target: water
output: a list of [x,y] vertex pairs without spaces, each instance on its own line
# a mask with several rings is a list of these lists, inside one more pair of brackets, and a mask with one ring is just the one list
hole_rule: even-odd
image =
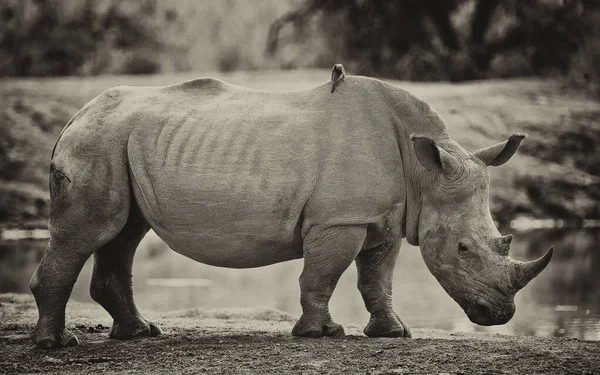
[[[512,320],[504,326],[483,327],[472,324],[461,309],[443,290],[426,268],[418,249],[405,243],[396,268],[394,286],[394,304],[402,319],[411,327],[437,328],[452,331],[481,331],[527,335],[570,337],[600,341],[600,232],[598,228],[577,230],[556,228],[551,230],[538,230],[516,234],[510,254],[516,259],[529,260],[539,257],[553,244],[556,248],[554,258],[546,270],[516,296],[517,310]],[[300,314],[298,277],[302,267],[302,260],[288,262],[256,269],[238,270],[219,268],[203,265],[171,251],[151,232],[142,242],[134,263],[134,283],[136,300],[141,310],[167,311],[195,307],[272,307],[296,315]],[[0,292],[28,292],[29,280],[42,256],[47,241],[0,241]],[[331,302],[332,317],[342,323],[367,323],[368,316],[356,287],[356,271],[352,266],[340,280]],[[88,291],[92,268],[92,258],[85,266],[73,290],[72,299],[91,302]]]

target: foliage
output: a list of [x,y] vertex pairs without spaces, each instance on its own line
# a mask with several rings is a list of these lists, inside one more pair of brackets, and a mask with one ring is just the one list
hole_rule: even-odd
[[[600,199],[600,187],[597,182],[600,175],[600,170],[594,157],[600,149],[600,129],[596,125],[600,119],[600,110],[572,113],[568,118],[562,117],[557,119],[557,123],[542,130],[534,124],[521,124],[523,128],[530,136],[520,149],[522,153],[533,156],[546,163],[562,165],[573,171],[581,171],[588,175],[591,181],[583,184],[574,177],[566,176],[562,180],[546,178],[537,178],[530,176],[521,176],[517,182],[527,193],[534,206],[546,211],[546,215],[558,218],[576,220],[580,218],[591,218],[600,217],[600,207],[596,204]],[[555,198],[560,196],[560,202]]]
[[575,86],[588,88],[595,95],[600,96],[600,14],[595,14],[587,19],[586,27],[592,30],[582,41],[580,47],[572,60],[569,75],[571,81]]
[[0,28],[0,75],[17,76],[46,76],[109,73],[153,73],[160,69],[155,56],[146,62],[141,70],[131,61],[140,61],[139,53],[151,50],[156,56],[162,47],[155,15],[156,11],[155,2],[151,0],[137,1],[129,0],[125,1],[107,0],[100,1],[88,0],[75,1],[61,0],[19,0],[0,2],[0,16],[2,20]]
[[3,87],[0,108],[0,227],[5,222],[22,225],[45,226],[48,214],[48,168],[50,153],[61,128],[77,109],[72,103],[47,95],[37,98],[33,95],[25,95],[19,90],[11,90]]
[[401,0],[388,2],[369,0],[265,0],[256,3],[243,0],[179,0],[175,1],[141,0],[0,0],[0,76],[94,75],[101,74],[141,74],[186,71],[225,71],[319,67],[328,69],[333,63],[342,62],[351,73],[412,80],[464,80],[503,77],[568,75],[577,84],[598,87],[599,25],[600,2],[593,0]]
[[[179,0],[175,1],[135,0],[0,0],[0,76],[94,75],[103,74],[143,74],[160,72],[249,70],[281,67],[280,58],[268,58],[263,52],[269,25],[290,9],[294,0],[262,0],[258,2],[243,0]],[[312,53],[302,46],[305,57],[299,59],[304,67],[312,65]],[[283,57],[287,56],[287,51],[282,51]],[[299,48],[292,48],[297,54]]]
[[324,51],[321,60],[346,63],[350,72],[415,80],[457,80],[536,75],[560,75],[568,72],[574,57],[582,46],[597,48],[594,42],[600,35],[598,28],[591,27],[600,10],[600,3],[590,0],[407,0],[391,2],[360,0],[305,0],[303,6],[285,15],[272,24],[267,43],[267,52],[275,56],[281,45],[293,42],[313,26],[325,38],[327,47]]

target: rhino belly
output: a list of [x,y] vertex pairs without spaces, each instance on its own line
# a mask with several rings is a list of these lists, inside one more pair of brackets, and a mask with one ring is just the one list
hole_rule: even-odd
[[200,162],[185,161],[183,157],[172,163],[163,157],[158,157],[130,139],[129,156],[134,196],[143,214],[157,234],[174,250],[200,262],[212,265],[237,268],[257,267],[302,257],[300,218],[304,205],[310,194],[310,187],[296,169],[254,161],[252,165],[234,162],[225,158],[201,158]]
[[299,212],[294,214],[290,196],[283,194],[272,196],[241,191],[219,181],[210,181],[201,174],[164,173],[163,177],[153,177],[150,183],[139,183],[136,175],[134,185],[134,194],[142,211],[154,230],[172,249],[197,261],[211,265],[238,268],[256,267],[302,257]]

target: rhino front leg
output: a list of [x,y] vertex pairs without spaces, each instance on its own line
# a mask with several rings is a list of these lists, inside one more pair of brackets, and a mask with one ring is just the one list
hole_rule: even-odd
[[387,243],[371,249],[365,249],[356,258],[358,274],[358,288],[363,298],[367,309],[371,315],[370,320],[364,331],[367,336],[374,337],[411,337],[410,329],[402,322],[392,306],[392,294],[393,272],[400,247],[400,242],[391,244]]
[[353,261],[363,245],[366,235],[366,228],[362,227],[339,226],[322,229],[313,226],[305,237],[303,246],[304,260],[304,268],[300,277],[301,297],[301,302],[303,313],[293,329],[292,334],[296,336],[312,337],[333,336],[344,336],[344,330],[342,326],[332,321],[329,311],[328,304],[331,296],[340,277]]

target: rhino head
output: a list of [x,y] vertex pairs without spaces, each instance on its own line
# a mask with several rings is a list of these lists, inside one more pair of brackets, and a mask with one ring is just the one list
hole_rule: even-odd
[[450,139],[436,142],[428,138],[412,137],[417,161],[426,169],[421,178],[421,206],[418,222],[418,239],[423,257],[429,269],[449,295],[461,306],[472,322],[482,325],[504,324],[511,319],[515,311],[514,298],[517,291],[522,288],[547,266],[552,256],[553,248],[549,249],[545,255],[535,261],[523,262],[512,260],[508,254],[513,236],[509,234],[502,236],[496,228],[489,209],[489,175],[486,166],[498,166],[508,161],[518,148],[524,135],[512,135],[509,140],[473,153],[468,152]]

